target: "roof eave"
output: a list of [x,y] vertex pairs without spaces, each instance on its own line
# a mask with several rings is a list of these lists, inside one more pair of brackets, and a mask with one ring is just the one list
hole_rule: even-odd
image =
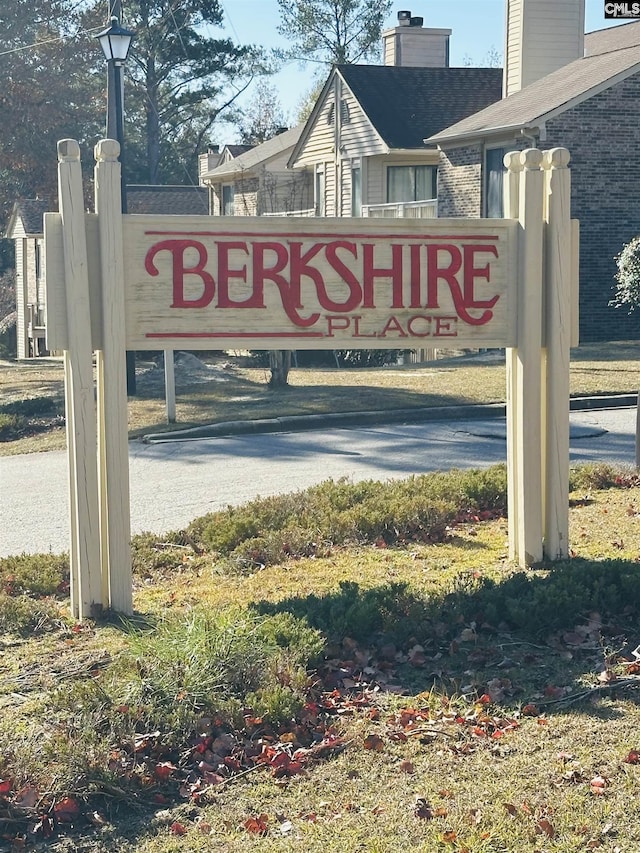
[[454,147],[459,147],[471,143],[475,143],[489,137],[503,137],[513,134],[517,136],[524,129],[537,129],[543,121],[530,123],[505,125],[496,127],[488,127],[464,133],[447,136],[437,134],[426,139],[425,142],[437,145],[440,150],[443,146]]

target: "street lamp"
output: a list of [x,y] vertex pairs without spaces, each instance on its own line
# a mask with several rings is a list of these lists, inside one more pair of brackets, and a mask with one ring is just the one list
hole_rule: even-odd
[[[107,137],[116,139],[120,146],[121,182],[121,212],[127,214],[127,201],[124,148],[124,125],[122,68],[126,61],[133,38],[135,33],[121,26],[117,16],[112,16],[110,22],[110,26],[96,35],[108,65],[107,110]],[[127,370],[127,391],[130,396],[136,394],[135,366],[135,353],[127,352],[126,360]]]

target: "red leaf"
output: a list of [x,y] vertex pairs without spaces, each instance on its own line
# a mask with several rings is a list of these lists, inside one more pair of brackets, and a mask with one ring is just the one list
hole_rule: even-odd
[[178,821],[174,821],[170,826],[170,830],[172,834],[181,836],[186,834],[187,832],[185,825]]
[[547,837],[552,838],[555,836],[555,830],[552,824],[545,818],[542,818],[537,822],[536,829],[538,833],[547,835]]
[[399,766],[400,771],[411,775],[414,771],[414,766],[412,762],[408,760],[402,760]]
[[54,813],[57,820],[62,823],[71,823],[80,815],[80,807],[77,801],[73,798],[67,797],[57,803],[54,807]]
[[171,762],[159,762],[156,766],[154,770],[154,774],[158,780],[164,780],[168,779],[172,772],[177,769]]
[[0,780],[0,796],[8,793],[12,790],[13,780],[9,779],[4,780]]
[[263,835],[267,833],[268,817],[266,814],[262,814],[257,817],[250,817],[244,822],[244,826],[247,831],[253,833]]
[[627,756],[623,761],[630,764],[636,764],[640,763],[640,752],[635,750],[631,750]]
[[376,734],[369,734],[365,739],[363,744],[365,749],[376,751],[384,751],[384,744],[381,738]]

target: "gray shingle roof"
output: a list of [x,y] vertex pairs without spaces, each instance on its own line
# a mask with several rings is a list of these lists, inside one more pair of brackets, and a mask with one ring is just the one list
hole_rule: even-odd
[[340,65],[335,67],[347,84],[378,133],[389,148],[398,149],[423,148],[425,138],[499,100],[502,93],[502,70],[493,68],[423,68],[362,65]]
[[250,172],[275,156],[293,147],[298,140],[305,125],[301,124],[281,133],[261,144],[253,147],[229,162],[223,164],[204,174],[202,178],[209,180],[228,178],[238,174]]
[[48,201],[39,199],[23,199],[16,202],[13,211],[12,218],[18,217],[21,219],[24,230],[27,235],[38,235],[43,233],[43,217],[45,212],[51,209]]
[[130,214],[189,215],[208,214],[208,193],[206,188],[193,186],[180,186],[172,185],[168,186],[152,185],[128,185],[127,190],[127,209]]
[[546,120],[584,100],[591,94],[601,90],[640,69],[640,22],[590,33],[585,40],[587,55],[557,70],[504,99],[435,134],[428,134],[428,142],[440,144],[498,134],[511,130],[537,127]]

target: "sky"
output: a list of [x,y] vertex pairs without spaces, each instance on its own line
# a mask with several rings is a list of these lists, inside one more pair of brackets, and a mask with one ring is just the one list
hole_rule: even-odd
[[[490,50],[496,50],[502,55],[504,51],[504,34],[505,0],[411,0],[407,3],[397,0],[385,24],[385,29],[396,26],[398,10],[405,9],[424,18],[424,27],[451,28],[450,63],[453,67],[464,65],[466,58],[471,58],[473,64],[480,64]],[[260,44],[267,48],[288,46],[286,40],[278,33],[279,15],[277,0],[220,0],[224,13],[226,34],[240,44]],[[271,80],[277,92],[285,117],[290,125],[294,124],[297,107],[312,87],[317,64],[301,65],[294,61]],[[586,0],[586,32],[600,29],[613,23],[604,19],[604,0]]]

